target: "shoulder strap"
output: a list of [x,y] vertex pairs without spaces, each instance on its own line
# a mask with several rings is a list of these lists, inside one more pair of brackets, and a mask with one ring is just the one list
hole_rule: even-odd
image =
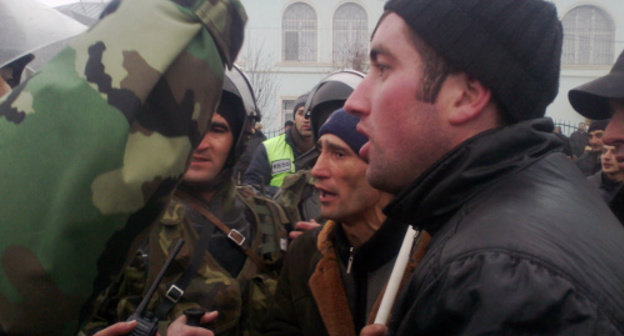
[[198,269],[203,259],[206,250],[207,250],[210,239],[211,230],[205,228],[201,233],[194,248],[194,250],[190,262],[185,269],[182,275],[177,280],[177,281],[168,288],[162,301],[157,307],[155,311],[156,316],[161,320],[164,320],[171,309],[179,300],[183,296],[185,288],[187,287]]
[[245,236],[241,234],[238,230],[229,228],[209,210],[201,206],[195,201],[193,197],[185,193],[178,193],[178,196],[188,201],[187,204],[217,227],[220,230],[242,250],[244,254],[256,264],[260,270],[265,271],[265,266],[260,257],[250,248]]

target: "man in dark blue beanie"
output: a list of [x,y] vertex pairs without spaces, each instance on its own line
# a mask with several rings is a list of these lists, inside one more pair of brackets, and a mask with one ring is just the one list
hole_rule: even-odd
[[[316,180],[315,186],[320,192],[321,215],[329,220],[321,227],[304,233],[293,241],[288,251],[274,301],[271,306],[265,335],[356,335],[375,314],[377,309],[375,303],[381,295],[402,241],[405,226],[386,219],[380,210],[392,199],[392,195],[373,188],[366,180],[366,162],[358,156],[358,151],[367,139],[356,131],[357,118],[340,109],[332,113],[319,130],[318,148],[320,153],[311,173]],[[422,254],[428,241],[428,234],[422,234],[412,249],[414,264]]]
[[[366,175],[372,186],[398,195],[384,210],[384,214],[400,223],[408,223],[433,235],[425,256],[395,305],[388,332],[393,335],[495,334],[624,334],[624,229],[578,170],[562,152],[562,142],[552,133],[553,122],[543,117],[547,106],[557,94],[562,40],[562,27],[553,3],[541,0],[389,0],[372,36],[370,50],[371,70],[345,104],[345,110],[361,119],[357,129],[370,140],[358,152],[369,162]],[[364,334],[386,331],[380,324],[365,328]]]

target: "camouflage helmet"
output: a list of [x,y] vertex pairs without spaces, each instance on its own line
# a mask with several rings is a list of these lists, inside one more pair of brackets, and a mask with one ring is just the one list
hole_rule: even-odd
[[242,121],[240,126],[230,125],[234,135],[235,142],[230,155],[227,166],[232,167],[235,163],[236,159],[243,153],[249,136],[253,127],[261,118],[259,109],[257,108],[255,96],[250,82],[242,70],[235,64],[231,69],[226,71],[223,85],[222,102],[227,101],[235,102],[238,106],[233,107],[233,113],[245,114],[235,118]]
[[332,73],[323,78],[310,92],[305,109],[306,117],[311,119],[311,125],[315,141],[320,137],[318,135],[320,127],[332,112],[342,107],[349,96],[365,76],[363,73],[353,70],[341,70]]

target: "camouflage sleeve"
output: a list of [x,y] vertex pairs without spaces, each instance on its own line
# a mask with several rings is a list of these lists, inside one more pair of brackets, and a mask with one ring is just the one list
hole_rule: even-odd
[[96,292],[106,287],[110,275],[119,271],[134,237],[156,218],[170,193],[187,167],[191,151],[202,137],[220,96],[224,63],[231,64],[240,48],[246,15],[238,0],[123,0],[115,11],[86,33],[78,37],[39,72],[0,101],[0,247],[0,334],[73,334],[77,329],[77,320]]

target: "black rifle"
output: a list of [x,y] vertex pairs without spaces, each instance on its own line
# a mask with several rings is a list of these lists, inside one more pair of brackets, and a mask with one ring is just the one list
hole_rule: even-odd
[[184,239],[179,239],[170,254],[153,283],[135,311],[126,321],[137,320],[137,325],[130,335],[133,336],[152,336],[156,335],[158,328],[158,318],[151,312],[145,310],[154,293],[158,287],[167,270],[184,243]]

